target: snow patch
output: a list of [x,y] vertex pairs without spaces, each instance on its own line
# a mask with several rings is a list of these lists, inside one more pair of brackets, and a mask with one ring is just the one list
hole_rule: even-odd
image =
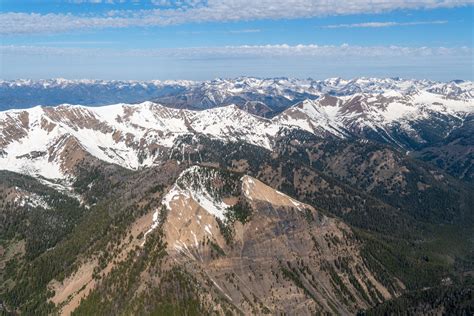
[[[162,203],[168,210],[172,210],[172,206],[171,203],[181,197],[190,198],[200,205],[207,212],[221,220],[225,219],[224,213],[229,206],[221,200],[214,197],[209,193],[208,189],[203,186],[204,180],[199,178],[201,177],[199,171],[201,167],[193,166],[183,171],[178,178],[176,182],[167,194],[163,198]],[[193,184],[187,183],[185,176],[194,178]],[[181,186],[177,184],[181,182]]]

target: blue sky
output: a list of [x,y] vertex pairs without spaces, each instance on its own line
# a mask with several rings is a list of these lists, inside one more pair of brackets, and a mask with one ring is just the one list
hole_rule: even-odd
[[391,0],[353,0],[339,1],[315,0],[97,0],[0,0],[0,79],[61,77],[68,78],[125,79],[145,80],[154,79],[186,79],[201,80],[219,77],[252,76],[264,77],[283,76],[319,79],[338,76],[348,78],[363,76],[421,78],[440,80],[463,79],[473,80],[473,19],[474,9],[472,0],[421,0],[413,1]]

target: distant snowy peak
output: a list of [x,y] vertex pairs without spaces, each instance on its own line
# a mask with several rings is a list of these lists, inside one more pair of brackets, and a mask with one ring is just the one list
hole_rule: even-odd
[[416,118],[417,114],[423,115],[420,112],[429,111],[449,114],[462,113],[472,113],[474,110],[474,105],[473,98],[459,99],[450,99],[438,94],[421,90],[408,94],[404,94],[398,91],[393,90],[389,90],[382,93],[359,93],[347,96],[341,96],[337,97],[329,95],[324,95],[320,98],[316,100],[306,100],[283,112],[280,116],[291,116],[290,113],[303,113],[314,121],[329,120],[335,122],[340,119],[352,120],[358,116],[367,121],[377,121],[383,123],[387,123],[406,118]]
[[80,86],[106,86],[118,88],[127,88],[136,86],[147,87],[153,87],[151,86],[160,87],[168,85],[190,86],[197,83],[193,81],[183,80],[167,80],[163,81],[157,80],[147,81],[125,80],[127,81],[115,80],[105,80],[83,79],[72,80],[61,78],[56,78],[52,79],[46,79],[36,80],[28,79],[6,80],[0,80],[0,87],[32,87],[45,89],[52,88],[64,88]]
[[339,78],[332,78],[323,80],[278,78],[268,78],[264,79],[248,77],[241,77],[233,79],[217,79],[209,81],[169,80],[162,81],[158,80],[147,81],[93,80],[88,79],[72,80],[59,78],[55,79],[33,80],[29,79],[7,80],[0,80],[0,88],[32,87],[38,89],[46,89],[80,87],[88,87],[99,86],[120,89],[131,89],[135,87],[148,88],[157,88],[177,86],[187,88],[189,92],[196,88],[207,92],[209,96],[215,97],[229,95],[237,95],[241,93],[257,93],[273,95],[282,95],[294,93],[325,94],[350,95],[356,93],[381,93],[388,90],[393,90],[407,93],[416,89],[439,94],[457,96],[464,94],[471,96],[474,90],[474,84],[470,81],[451,81],[446,83],[426,80],[407,80],[395,78],[357,78],[350,80]]
[[366,138],[395,144],[401,147],[408,148],[432,141],[426,138],[430,133],[426,133],[425,130],[436,128],[439,135],[444,135],[454,128],[460,125],[468,113],[474,113],[474,103],[472,98],[462,99],[447,98],[441,95],[422,90],[407,94],[392,89],[382,93],[359,93],[347,96],[336,96],[325,95],[316,100],[305,100],[286,110],[272,119],[280,125],[293,126],[305,130],[318,136],[325,137],[331,135],[343,138],[347,137]]
[[474,99],[474,82],[462,81],[464,82],[451,82],[446,84],[438,83],[430,86],[426,91],[436,94],[445,96],[446,98],[465,99]]
[[342,100],[330,96],[326,96],[318,100],[306,100],[288,109],[273,119],[274,122],[277,122],[282,125],[295,126],[302,129],[319,136],[335,135],[343,138],[347,134],[343,126],[337,116],[341,106]]
[[189,109],[205,109],[235,104],[241,108],[245,107],[248,102],[257,102],[272,110],[265,109],[261,110],[247,107],[253,114],[273,116],[299,102],[309,99],[314,100],[325,94],[336,96],[349,96],[357,94],[374,93],[379,94],[392,91],[406,95],[410,95],[422,90],[451,99],[471,99],[474,95],[474,84],[469,81],[453,81],[445,83],[426,80],[406,80],[394,78],[358,78],[350,80],[334,78],[324,80],[277,78],[268,78],[264,79],[245,77],[232,79],[219,79],[208,81],[189,81],[183,80],[171,81],[115,81],[93,80],[71,80],[61,79],[0,81],[0,110],[15,108],[25,108],[37,105],[57,105],[65,103],[82,104],[93,106],[121,103],[140,103],[146,101],[153,101],[171,107]]

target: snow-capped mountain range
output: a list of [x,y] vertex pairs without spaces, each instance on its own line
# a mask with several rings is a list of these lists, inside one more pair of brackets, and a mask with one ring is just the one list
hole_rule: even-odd
[[[190,92],[197,88],[207,92],[206,99],[221,105],[226,98],[251,91],[262,95],[273,96],[277,95],[296,102],[271,118],[264,118],[242,109],[240,105],[214,106],[204,110],[175,109],[150,101],[137,104],[117,104],[97,107],[64,104],[56,107],[37,107],[0,112],[0,168],[50,178],[65,178],[69,177],[67,164],[71,161],[73,148],[79,148],[99,159],[131,169],[146,167],[160,162],[176,151],[181,137],[202,135],[225,142],[243,142],[272,150],[276,140],[290,130],[303,130],[319,137],[354,138],[375,140],[392,144],[404,149],[409,150],[433,143],[438,138],[446,137],[452,130],[462,125],[465,118],[474,113],[473,82],[439,84],[428,81],[404,81],[396,79],[360,79],[349,81],[330,79],[323,81],[280,79],[267,79],[241,78],[232,81],[223,80],[201,83],[197,86],[194,82],[165,83],[165,85],[176,84]],[[46,89],[50,85],[61,87],[78,86],[78,82],[52,80],[34,84],[30,81],[2,82],[3,86],[28,86],[39,85]],[[80,81],[85,85],[107,84],[95,81]],[[312,95],[304,100],[298,100],[304,95]],[[116,81],[114,87],[123,84]]]
[[36,173],[49,178],[61,178],[65,176],[63,153],[72,140],[89,153],[104,161],[118,164],[131,169],[135,169],[153,164],[159,157],[164,158],[173,147],[180,136],[188,135],[203,134],[225,141],[241,141],[271,149],[271,138],[276,135],[281,125],[260,117],[254,116],[234,106],[230,106],[202,111],[181,110],[169,108],[150,102],[135,105],[119,104],[101,107],[88,107],[72,105],[64,105],[56,107],[36,107],[25,110],[11,110],[0,113],[0,166],[5,169],[26,173]]
[[426,80],[406,80],[395,78],[382,79],[374,78],[358,78],[350,80],[334,78],[324,80],[276,78],[264,79],[243,77],[234,79],[220,79],[199,82],[193,81],[114,81],[92,80],[68,80],[64,79],[0,81],[0,110],[26,108],[38,105],[52,106],[66,103],[92,106],[122,103],[140,103],[146,101],[154,101],[171,107],[191,109],[205,109],[234,104],[255,114],[265,116],[273,116],[293,105],[307,99],[313,100],[327,94],[334,96],[346,96],[362,93],[380,93],[391,91],[407,94],[412,94],[422,90],[454,99],[472,99],[474,95],[474,84],[469,81],[453,81],[445,83]]

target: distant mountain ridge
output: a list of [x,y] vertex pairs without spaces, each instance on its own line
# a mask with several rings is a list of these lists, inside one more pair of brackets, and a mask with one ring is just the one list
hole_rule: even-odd
[[182,80],[172,81],[122,81],[90,80],[71,80],[61,79],[0,81],[0,110],[27,108],[38,105],[54,106],[66,103],[94,106],[121,103],[140,103],[146,101],[153,101],[170,107],[200,110],[234,104],[254,114],[270,117],[301,101],[317,99],[323,95],[346,96],[361,93],[380,93],[394,90],[403,94],[409,94],[421,89],[455,99],[466,99],[474,97],[474,84],[469,81],[453,81],[445,83],[427,80],[405,80],[397,78],[358,78],[350,80],[332,78],[324,80],[277,78],[262,79],[249,77],[241,77],[233,79],[217,79],[203,82]]

